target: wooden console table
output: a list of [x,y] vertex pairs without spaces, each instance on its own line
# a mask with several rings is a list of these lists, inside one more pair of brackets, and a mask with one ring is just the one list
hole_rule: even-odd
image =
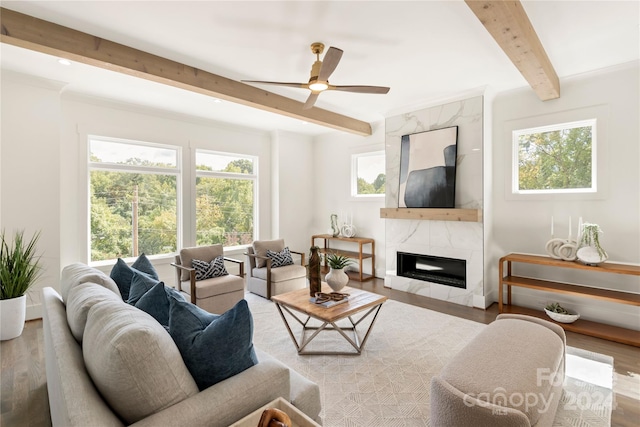
[[[350,279],[356,280],[362,282],[372,280],[375,276],[375,242],[373,238],[355,237],[350,238],[344,237],[334,237],[329,234],[322,234],[318,235],[313,235],[311,239],[311,246],[320,246],[315,243],[315,239],[324,239],[324,244],[320,248],[320,253],[335,253],[358,260],[359,272],[346,271]],[[340,241],[358,244],[358,251],[350,251],[328,247],[330,241]],[[371,258],[371,275],[363,273],[363,260]],[[370,253],[363,252],[363,245],[370,245]],[[325,271],[327,268],[326,257],[324,263]]]
[[[512,286],[564,294],[573,295],[629,305],[640,306],[640,294],[549,281],[512,275],[512,263],[522,263],[581,270],[603,273],[609,273],[640,276],[640,266],[606,262],[597,266],[589,266],[576,262],[558,260],[545,256],[529,255],[513,253],[501,258],[499,262],[499,312],[525,314],[552,321],[546,314],[542,307],[538,310],[511,305],[511,290]],[[640,331],[580,319],[571,324],[559,323],[565,330],[640,347]],[[507,303],[503,302],[503,293],[505,284],[507,288]],[[504,265],[505,261],[507,265],[505,276]]]

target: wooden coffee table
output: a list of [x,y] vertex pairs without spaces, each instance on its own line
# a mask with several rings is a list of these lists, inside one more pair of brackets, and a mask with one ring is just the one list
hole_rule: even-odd
[[[360,355],[368,338],[380,310],[387,297],[355,288],[345,287],[339,292],[350,294],[348,301],[328,308],[310,302],[310,296],[308,288],[298,290],[274,296],[271,298],[277,307],[299,355]],[[323,331],[337,331],[356,351],[304,351],[308,344]],[[373,315],[361,341],[357,328],[360,323]],[[295,320],[302,326],[302,333],[299,340],[294,336],[290,322]],[[321,326],[310,326],[309,322],[312,318],[321,322]],[[337,322],[343,319],[348,319],[350,325],[338,325]],[[327,285],[323,284],[322,291],[327,293],[332,291]],[[357,319],[353,319],[356,314],[363,314]],[[284,315],[285,311],[290,315],[290,320]]]

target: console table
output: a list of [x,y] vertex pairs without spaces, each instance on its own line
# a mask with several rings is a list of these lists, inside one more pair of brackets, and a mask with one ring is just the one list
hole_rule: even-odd
[[[631,275],[640,276],[640,266],[606,262],[596,266],[589,266],[576,262],[557,260],[546,256],[530,255],[513,253],[501,258],[499,262],[499,312],[525,314],[551,321],[542,308],[538,310],[511,305],[511,287],[521,287],[543,291],[573,295],[640,307],[640,294],[592,287],[584,285],[569,284],[512,275],[512,263],[522,263],[561,268],[585,270],[594,273]],[[559,323],[565,330],[640,347],[640,331],[580,319],[571,324]],[[503,293],[505,284],[507,288],[507,302],[504,302]],[[506,262],[506,276],[504,267]]]
[[[321,234],[317,235],[313,235],[311,239],[311,246],[320,246],[319,253],[334,253],[353,258],[358,260],[359,272],[346,271],[350,279],[356,280],[362,282],[372,280],[375,276],[375,242],[373,238],[355,237],[350,238],[344,237],[335,237],[329,234]],[[338,241],[358,244],[358,251],[351,251],[333,248],[329,247],[329,241]],[[363,273],[363,260],[371,258],[371,275]],[[316,238],[325,240],[322,246],[315,244]],[[370,245],[370,252],[365,253],[363,249],[364,245]],[[327,262],[325,257],[324,264],[325,271],[327,268]]]

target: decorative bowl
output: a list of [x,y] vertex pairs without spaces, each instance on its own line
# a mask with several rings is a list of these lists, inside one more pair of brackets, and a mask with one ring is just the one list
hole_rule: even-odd
[[552,319],[558,322],[563,323],[572,323],[579,319],[580,315],[580,314],[577,313],[573,314],[574,313],[566,314],[558,313],[548,310],[545,307],[545,311],[548,316]]

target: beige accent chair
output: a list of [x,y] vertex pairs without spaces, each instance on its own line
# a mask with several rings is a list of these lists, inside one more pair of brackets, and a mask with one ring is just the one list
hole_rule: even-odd
[[277,252],[281,252],[286,247],[283,239],[274,240],[254,241],[252,245],[248,247],[245,255],[247,255],[249,267],[249,273],[247,277],[247,290],[268,299],[276,295],[307,287],[305,260],[305,254],[300,252],[290,251],[293,254],[301,255],[301,263],[273,268],[271,266],[272,260],[266,256],[267,250]]
[[196,273],[191,261],[195,259],[210,262],[217,257],[223,255],[223,247],[220,243],[215,245],[184,248],[175,257],[175,263],[171,263],[176,269],[176,281],[178,290],[189,295],[190,302],[211,313],[221,314],[232,308],[236,303],[244,298],[244,262],[232,258],[224,257],[225,261],[232,262],[239,265],[239,275],[228,275],[196,281]]
[[563,328],[555,323],[534,317],[516,314],[500,314],[455,356],[444,367],[431,381],[430,398],[430,425],[441,427],[472,427],[481,426],[504,427],[547,427],[552,426],[562,393],[565,374],[565,360],[566,338]]

